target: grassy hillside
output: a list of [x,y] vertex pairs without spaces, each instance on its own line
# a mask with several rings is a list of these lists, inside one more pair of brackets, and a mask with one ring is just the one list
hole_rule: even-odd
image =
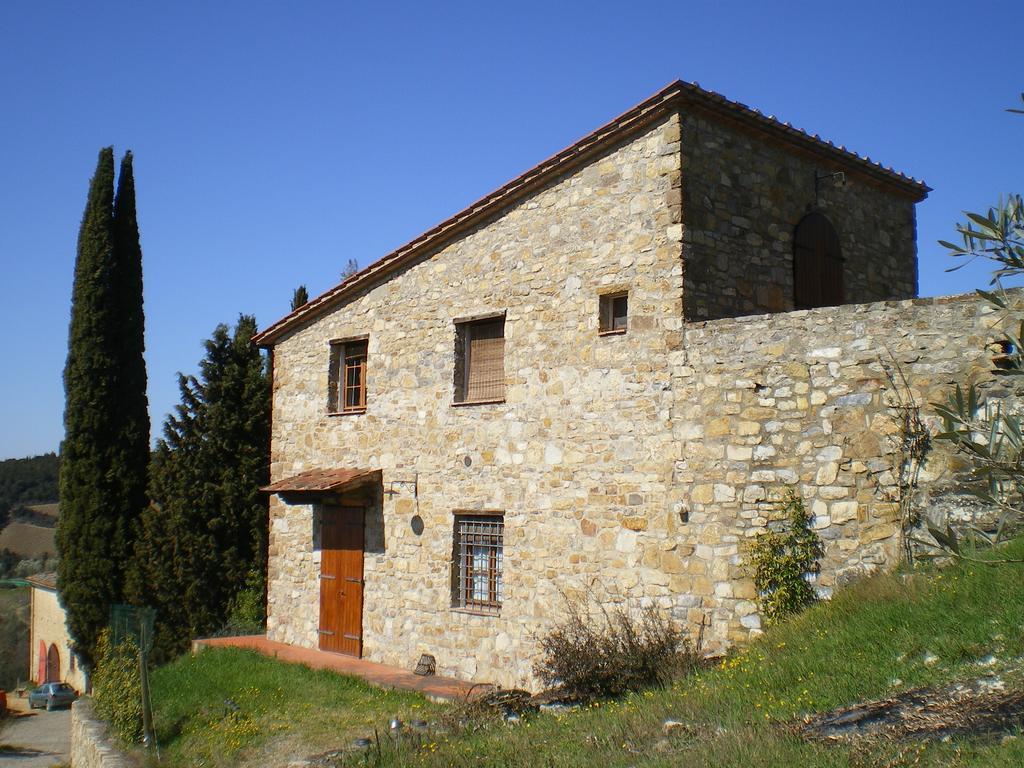
[[58,479],[59,459],[54,453],[20,459],[11,459],[0,461],[0,528],[2,528],[9,511],[22,505],[44,502],[52,502],[58,500]]
[[330,750],[373,731],[374,727],[386,732],[390,717],[398,716],[407,721],[420,717],[432,717],[440,707],[415,694],[382,690],[332,672],[278,662],[252,651],[237,649],[208,649],[195,656],[185,656],[153,672],[151,683],[154,708],[154,724],[166,764],[182,766],[250,766],[287,765],[289,755],[305,755]]
[[13,690],[17,683],[27,679],[29,671],[29,589],[24,587],[14,589],[0,588],[0,689]]
[[[1024,738],[977,740],[958,738],[945,742],[810,743],[795,734],[793,726],[806,715],[910,689],[985,676],[1011,690],[1024,690],[1024,566],[963,565],[932,572],[876,577],[839,592],[833,600],[771,630],[755,644],[714,667],[671,687],[566,713],[536,715],[515,726],[496,721],[429,735],[416,750],[409,743],[396,752],[384,736],[382,749],[348,759],[357,765],[581,766],[810,766],[1024,766]],[[209,678],[234,657],[210,651],[160,670],[153,684],[163,735],[174,764],[257,765],[263,755],[302,757],[327,749],[348,747],[354,737],[386,733],[388,717],[415,707],[412,696],[383,703],[378,694],[338,678],[284,667],[266,659],[249,664],[244,685]],[[254,748],[213,752],[210,743],[224,744],[231,720],[215,709],[224,698],[237,696],[249,732],[257,735]],[[1016,540],[1005,551],[1017,557],[1024,557],[1024,540]],[[663,723],[669,719],[685,724],[666,736]],[[420,710],[434,723],[438,715],[423,701]],[[323,675],[310,686],[309,675]]]

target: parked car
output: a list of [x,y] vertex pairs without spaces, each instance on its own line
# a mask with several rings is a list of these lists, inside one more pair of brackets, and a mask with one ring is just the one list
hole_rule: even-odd
[[43,683],[28,695],[30,709],[45,707],[49,711],[62,706],[69,706],[79,695],[68,683]]

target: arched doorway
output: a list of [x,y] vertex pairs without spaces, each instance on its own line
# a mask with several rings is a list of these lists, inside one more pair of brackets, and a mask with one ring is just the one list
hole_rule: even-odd
[[838,234],[829,220],[820,213],[813,212],[808,214],[798,223],[794,235],[794,304],[797,309],[832,306],[844,303],[843,262]]
[[46,655],[46,677],[45,682],[60,682],[60,661],[59,652],[55,644],[51,644]]

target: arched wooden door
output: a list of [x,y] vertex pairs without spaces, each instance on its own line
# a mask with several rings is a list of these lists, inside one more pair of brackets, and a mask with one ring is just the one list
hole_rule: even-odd
[[45,682],[60,682],[60,661],[59,652],[55,644],[51,644],[46,655],[46,677]]
[[813,212],[806,215],[797,225],[794,235],[794,302],[797,309],[832,306],[844,303],[843,262],[838,234],[829,220],[820,213]]

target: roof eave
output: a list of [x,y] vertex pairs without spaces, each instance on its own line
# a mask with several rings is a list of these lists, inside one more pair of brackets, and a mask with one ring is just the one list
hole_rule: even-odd
[[259,347],[270,348],[285,334],[327,311],[358,291],[371,286],[422,254],[438,249],[487,216],[529,194],[552,177],[577,167],[608,146],[620,141],[684,104],[733,122],[737,122],[816,155],[827,157],[917,202],[923,200],[931,190],[927,185],[822,139],[713,92],[702,89],[695,83],[676,81],[654,95],[552,156],[413,240],[388,254],[277,321],[252,338]]

